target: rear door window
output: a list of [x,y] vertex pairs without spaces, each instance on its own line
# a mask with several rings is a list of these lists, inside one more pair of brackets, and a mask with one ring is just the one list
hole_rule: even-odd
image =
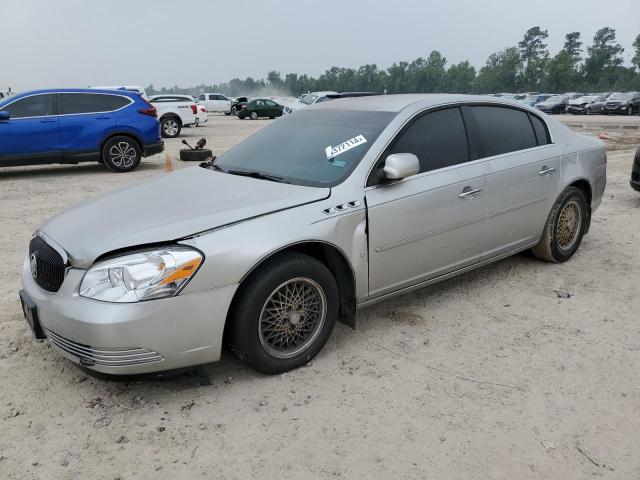
[[551,143],[549,136],[548,131],[543,121],[538,117],[529,113],[529,117],[533,126],[538,145],[545,145]]
[[508,107],[496,106],[470,106],[480,135],[479,142],[479,159],[526,149],[537,146],[536,134],[526,112]]
[[35,95],[18,100],[2,109],[9,112],[11,118],[22,118],[48,116],[56,114],[55,107],[55,94],[43,94],[41,95]]
[[399,136],[388,153],[414,153],[419,159],[421,172],[430,171],[466,162],[470,159],[465,127],[460,109],[456,107],[430,112],[417,119]]
[[102,95],[96,94],[74,93],[62,93],[61,95],[62,115],[75,114],[81,114],[103,112],[107,110],[102,101]]

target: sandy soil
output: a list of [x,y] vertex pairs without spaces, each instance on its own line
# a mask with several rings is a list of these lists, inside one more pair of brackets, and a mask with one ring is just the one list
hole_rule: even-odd
[[[309,366],[279,377],[260,376],[227,356],[220,363],[203,367],[202,375],[165,380],[107,381],[88,376],[47,346],[32,339],[23,320],[17,296],[21,263],[31,234],[42,221],[59,210],[104,191],[165,173],[163,156],[147,159],[137,172],[121,175],[109,173],[97,165],[38,167],[0,170],[0,259],[5,274],[0,290],[0,479],[346,478],[351,479],[533,479],[640,478],[640,328],[638,321],[640,195],[628,186],[634,144],[640,143],[640,130],[615,128],[615,117],[580,117],[580,124],[589,121],[588,133],[610,132],[614,151],[609,156],[608,185],[604,201],[580,250],[570,262],[560,265],[542,263],[526,253],[360,312],[357,332],[339,325],[325,349]],[[208,126],[184,131],[189,141],[205,136],[218,154],[269,121],[252,122],[211,115]],[[167,152],[176,153],[180,142],[171,141]],[[571,293],[570,299],[558,299],[558,291]],[[640,116],[630,121],[640,126]]]

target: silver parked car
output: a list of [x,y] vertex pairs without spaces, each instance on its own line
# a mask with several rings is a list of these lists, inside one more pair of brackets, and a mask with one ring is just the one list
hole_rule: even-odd
[[497,98],[454,95],[390,95],[335,100],[304,109],[258,131],[217,159],[91,200],[46,221],[33,237],[24,264],[21,297],[26,317],[38,337],[45,338],[72,361],[110,375],[170,370],[219,360],[224,342],[241,359],[260,372],[278,373],[303,365],[320,351],[338,320],[355,328],[356,309],[462,273],[528,249],[546,261],[564,262],[575,253],[602,198],[606,180],[606,151],[600,140],[578,135],[553,119],[520,102]]

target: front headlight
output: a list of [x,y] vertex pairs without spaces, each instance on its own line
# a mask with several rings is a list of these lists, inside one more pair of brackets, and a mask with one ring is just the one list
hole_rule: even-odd
[[172,296],[177,294],[195,273],[203,260],[202,254],[196,250],[187,247],[175,246],[170,246],[165,248],[131,254],[103,261],[90,268],[84,276],[79,289],[80,296],[110,302],[135,302]]

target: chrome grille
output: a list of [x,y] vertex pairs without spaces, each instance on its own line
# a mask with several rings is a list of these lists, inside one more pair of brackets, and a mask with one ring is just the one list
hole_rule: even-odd
[[29,245],[29,258],[31,266],[31,271],[35,281],[43,289],[50,292],[57,292],[60,288],[64,280],[66,267],[65,262],[59,253],[42,239],[40,236],[34,236]]
[[45,329],[49,341],[62,350],[70,354],[79,358],[83,364],[90,365],[117,366],[124,366],[144,364],[162,361],[163,357],[158,353],[152,350],[140,347],[130,348],[116,348],[94,347],[76,342],[68,339],[48,329]]

